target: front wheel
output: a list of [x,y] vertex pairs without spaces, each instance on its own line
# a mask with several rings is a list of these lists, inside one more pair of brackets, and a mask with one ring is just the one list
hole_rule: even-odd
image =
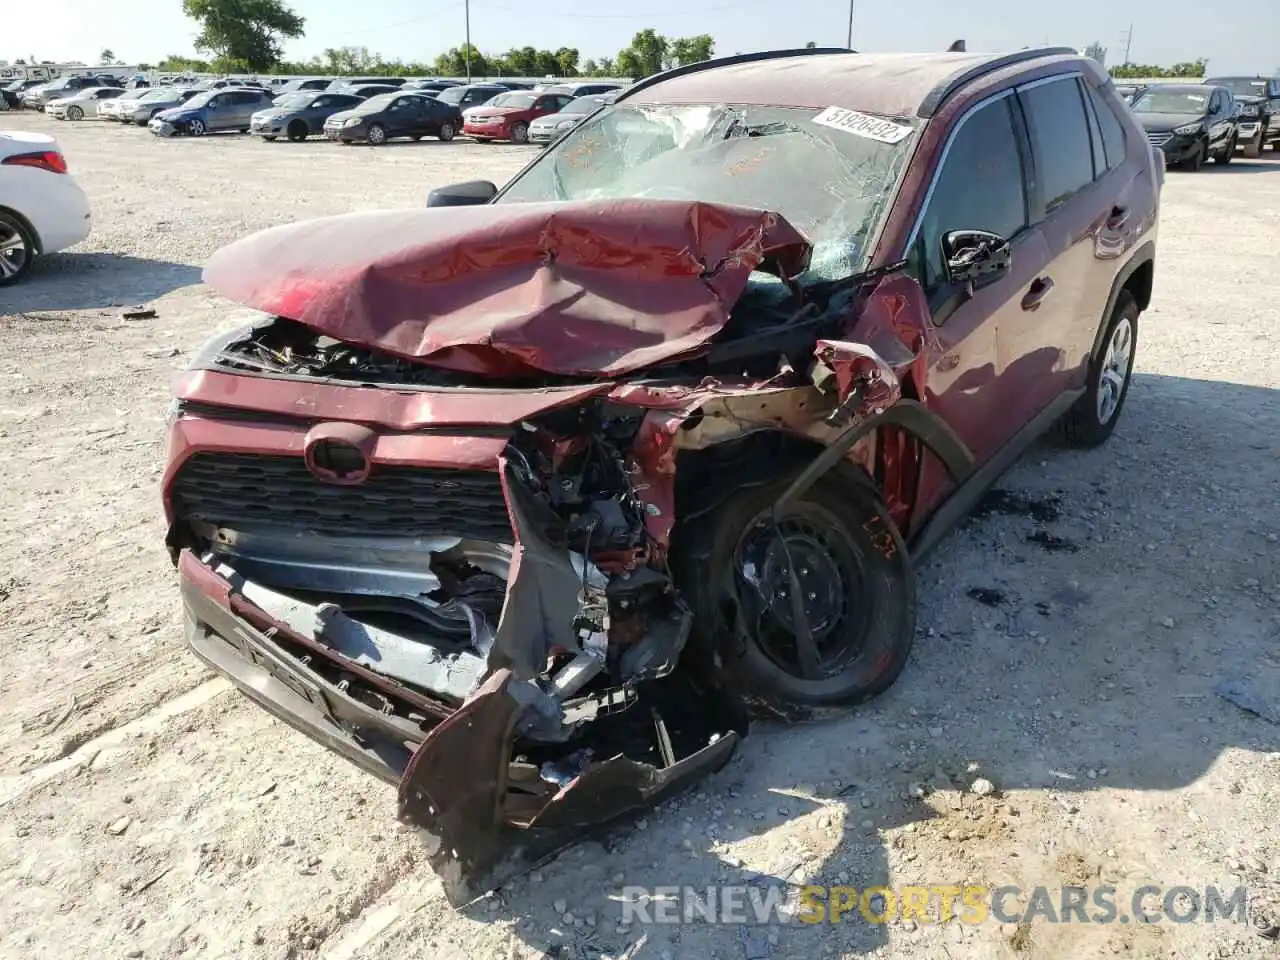
[[511,142],[519,144],[523,144],[528,142],[528,125],[523,122],[518,122],[512,125],[510,132]]
[[199,137],[204,135],[206,131],[203,121],[196,119],[192,119],[188,124],[188,134],[194,137]]
[[299,120],[295,120],[290,123],[287,129],[287,136],[289,141],[294,142],[300,142],[306,140],[308,135],[308,127],[305,121]]
[[1224,166],[1230,164],[1233,158],[1236,147],[1236,137],[1233,135],[1228,142],[1222,154],[1213,159],[1216,164]]
[[437,135],[439,140],[444,142],[448,142],[455,138],[456,132],[454,124],[447,122],[441,124]]
[[67,109],[67,119],[74,121],[78,121],[83,120],[84,116],[83,109],[77,106],[72,106]]
[[1205,141],[1200,141],[1195,147],[1191,155],[1182,162],[1183,169],[1192,172],[1199,172],[1202,168],[1205,160],[1207,147]]
[[384,144],[387,139],[387,134],[385,128],[378,124],[374,124],[369,128],[367,136],[368,142],[372,145],[376,146]]
[[1059,423],[1058,432],[1061,439],[1071,446],[1082,448],[1095,448],[1107,440],[1115,428],[1130,385],[1137,338],[1139,311],[1137,302],[1128,291],[1122,291],[1105,330],[1099,355],[1091,361],[1085,392]]
[[676,545],[684,596],[693,609],[699,641],[714,647],[729,683],[749,701],[774,713],[788,714],[795,708],[852,705],[888,689],[905,666],[915,631],[915,578],[905,544],[873,488],[838,469],[819,479],[802,498],[788,506],[774,524],[771,511],[795,475],[740,490],[719,507],[681,531]]

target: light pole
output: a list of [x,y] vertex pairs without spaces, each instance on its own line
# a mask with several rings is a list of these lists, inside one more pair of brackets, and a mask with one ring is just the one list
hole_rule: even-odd
[[469,14],[469,0],[465,0],[464,6],[465,26],[465,36],[464,55],[466,74],[466,78],[469,84],[471,78],[471,71],[470,50],[471,46],[470,37]]
[[852,49],[852,45],[854,24],[854,0],[850,0],[849,5],[848,27],[846,48]]

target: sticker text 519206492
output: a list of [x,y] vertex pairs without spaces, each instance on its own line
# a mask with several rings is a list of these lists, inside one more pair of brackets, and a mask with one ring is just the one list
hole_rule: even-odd
[[812,122],[855,135],[891,144],[896,144],[912,132],[912,127],[882,118],[842,108],[832,106],[825,109],[813,118]]

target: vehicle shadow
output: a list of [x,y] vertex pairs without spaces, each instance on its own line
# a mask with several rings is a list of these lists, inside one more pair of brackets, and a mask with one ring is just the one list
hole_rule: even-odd
[[37,258],[26,278],[14,286],[0,289],[0,315],[45,311],[111,308],[150,301],[179,288],[200,282],[201,269],[191,265],[99,252],[78,253],[73,250]]
[[945,540],[919,571],[920,612],[916,644],[904,676],[885,695],[834,719],[788,726],[757,723],[730,765],[654,813],[573,849],[465,911],[478,922],[506,921],[527,946],[557,957],[814,957],[873,953],[891,943],[922,955],[1102,955],[1103,942],[1062,938],[1119,935],[1120,926],[1019,927],[1011,947],[1009,924],[869,924],[855,907],[839,924],[662,922],[653,903],[635,923],[620,926],[623,887],[743,885],[794,891],[798,884],[933,885],[975,882],[1056,888],[1081,883],[1173,884],[1215,876],[1213,856],[1188,841],[1185,878],[1168,876],[1170,840],[1196,818],[1250,835],[1230,811],[1249,809],[1230,773],[1253,754],[1280,750],[1280,729],[1214,694],[1220,679],[1237,680],[1280,710],[1280,638],[1273,615],[1280,553],[1256,506],[1280,498],[1280,397],[1275,390],[1214,381],[1136,374],[1115,434],[1102,448],[1075,452],[1040,443],[1019,461],[967,523]]

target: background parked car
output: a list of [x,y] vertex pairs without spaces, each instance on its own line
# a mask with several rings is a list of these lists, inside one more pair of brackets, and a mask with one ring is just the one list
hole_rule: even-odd
[[386,94],[399,92],[399,87],[382,84],[363,84],[352,87],[327,91],[354,95],[363,100]]
[[117,120],[121,119],[120,111],[122,107],[135,104],[153,89],[149,87],[126,88],[117,98],[104,100],[98,107],[98,117],[104,119]]
[[1116,92],[1126,104],[1131,104],[1134,99],[1146,89],[1146,85],[1134,84],[1117,84],[1115,87]]
[[110,86],[120,86],[119,81],[112,77],[66,76],[31,88],[24,96],[24,104],[30,108],[42,110],[47,103],[54,99],[71,96],[81,90],[93,87]]
[[436,96],[441,102],[456,106],[462,110],[485,103],[495,96],[510,91],[508,87],[493,83],[469,84],[448,88],[439,92]]
[[566,94],[575,98],[592,95],[611,93],[616,93],[622,89],[623,85],[617,82],[609,81],[595,81],[591,82],[579,82],[550,85],[538,91],[543,93]]
[[119,97],[126,91],[118,87],[92,87],[80,90],[72,96],[50,100],[45,107],[45,113],[56,118],[74,121],[79,121],[89,117],[98,117],[100,106]]
[[526,91],[511,91],[496,96],[483,105],[471,108],[464,112],[463,132],[474,139],[483,142],[494,140],[509,140],[516,143],[529,142],[529,124],[538,118],[559,112],[574,99],[567,94],[545,93],[540,94]]
[[0,286],[17,282],[28,272],[37,256],[62,250],[83,240],[90,231],[90,211],[86,197],[68,171],[67,165],[56,140],[50,136],[36,133],[0,132]]
[[263,90],[241,88],[208,91],[197,95],[180,107],[161,112],[151,119],[149,126],[153,134],[165,136],[184,133],[191,136],[201,136],[207,133],[232,130],[246,132],[250,129],[253,113],[271,106],[271,96]]
[[272,107],[252,114],[250,132],[270,142],[284,135],[291,141],[305,140],[309,135],[323,133],[325,121],[335,113],[353,109],[363,102],[361,97],[348,93],[334,93],[323,91],[303,91],[277,98]]
[[368,85],[379,85],[393,87],[398,89],[407,83],[406,78],[383,77],[340,77],[332,80],[326,89],[332,92],[349,92],[346,88]]
[[200,94],[209,92],[205,87],[160,87],[148,91],[136,101],[116,102],[115,110],[109,115],[122,122],[145,126],[159,113],[179,107]]
[[42,85],[44,81],[33,79],[18,79],[0,88],[0,96],[9,109],[17,110],[23,107],[23,99],[26,93],[36,87]]
[[413,90],[419,92],[437,93],[443,90],[462,85],[459,81],[439,80],[430,80],[420,79],[418,80],[409,80],[401,89],[406,91]]
[[1192,171],[1198,171],[1210,156],[1218,164],[1230,164],[1236,145],[1237,121],[1233,97],[1228,89],[1214,86],[1183,84],[1151,85],[1131,103],[1131,109],[1142,125],[1152,146],[1159,148],[1170,166],[1175,164]]
[[273,92],[276,97],[307,91],[325,91],[333,81],[332,78],[306,78],[304,79],[294,79],[274,88]]
[[1239,107],[1237,139],[1238,145],[1243,148],[1246,157],[1258,158],[1266,144],[1270,143],[1273,150],[1280,151],[1280,78],[1246,77],[1220,77],[1207,79],[1204,83],[1228,88]]
[[370,98],[352,109],[333,114],[323,125],[326,137],[347,142],[367,142],[375,146],[397,137],[407,137],[416,141],[427,135],[434,136],[443,141],[451,141],[462,126],[462,116],[456,106],[446,104],[427,94],[398,92]]
[[610,94],[601,94],[576,97],[557,113],[545,115],[530,122],[528,129],[528,138],[531,143],[548,144],[567,131],[571,129],[600,107],[613,101],[617,92]]

